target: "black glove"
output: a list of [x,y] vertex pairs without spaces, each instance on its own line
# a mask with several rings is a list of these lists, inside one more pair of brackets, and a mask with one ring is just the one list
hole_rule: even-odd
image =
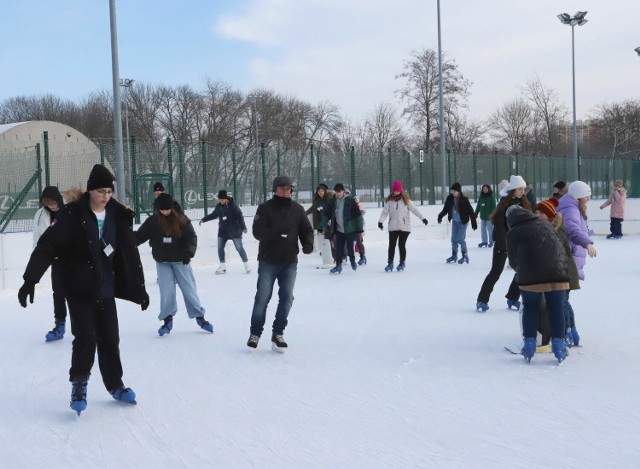
[[311,254],[313,251],[313,245],[304,246],[303,244],[302,250],[304,254]]
[[317,230],[318,234],[323,234],[324,232],[324,230],[322,228],[318,228]]
[[19,290],[18,295],[18,299],[20,304],[23,308],[27,308],[27,297],[29,297],[31,305],[33,304],[34,298],[34,293],[35,283],[31,281],[25,280],[22,286]]
[[383,230],[383,224],[382,222],[378,222],[378,228],[381,230]]
[[422,221],[425,226],[428,225],[428,221],[426,218],[422,220]]
[[184,265],[188,265],[189,264],[191,259],[189,255],[184,255],[182,262]]
[[149,307],[149,298],[148,294],[145,293],[145,296],[142,301],[140,305],[141,306],[141,310],[144,311]]
[[442,220],[442,218],[438,217],[438,224],[441,224]]
[[477,224],[473,223],[472,224],[472,230],[476,230],[477,228]]
[[202,218],[199,222],[199,226],[201,226],[203,222]]

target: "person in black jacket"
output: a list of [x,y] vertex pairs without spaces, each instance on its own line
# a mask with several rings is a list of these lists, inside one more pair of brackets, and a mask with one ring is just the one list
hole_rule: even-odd
[[[153,187],[154,197],[155,197],[153,205],[153,213],[156,213],[158,209],[157,204],[157,199],[160,194],[167,193],[165,188],[162,182],[155,182]],[[173,198],[173,209],[175,209],[177,213],[182,214],[183,210],[179,203]]]
[[564,305],[565,291],[569,289],[570,275],[569,259],[560,237],[551,224],[541,219],[529,210],[513,205],[507,211],[507,221],[509,229],[507,236],[507,243],[509,263],[516,273],[516,281],[521,291],[523,302],[523,324],[524,346],[522,352],[528,363],[535,354],[540,304],[543,293],[548,311],[552,350],[559,363],[568,357],[564,341],[565,330],[564,323]]
[[152,256],[156,262],[157,274],[161,300],[160,312],[158,318],[164,322],[158,331],[160,336],[164,336],[172,330],[174,317],[177,311],[176,290],[176,282],[181,289],[189,318],[196,319],[197,324],[205,331],[213,333],[213,326],[204,318],[205,310],[201,305],[196,289],[196,282],[190,262],[195,255],[197,244],[197,236],[189,219],[186,215],[178,213],[173,204],[173,199],[169,194],[163,193],[158,196],[157,201],[158,212],[146,219],[135,234],[138,245],[149,241],[152,251]]
[[72,384],[71,408],[80,414],[86,407],[87,384],[97,351],[100,370],[105,387],[114,398],[123,402],[135,404],[135,393],[124,385],[122,379],[123,374],[119,346],[119,330],[115,298],[125,299],[140,305],[143,311],[149,306],[149,298],[146,291],[142,266],[132,230],[134,213],[112,198],[114,190],[114,176],[103,166],[98,164],[93,167],[88,180],[86,193],[79,189],[67,191],[66,198],[69,202],[57,214],[57,222],[44,232],[31,256],[23,276],[24,282],[18,293],[19,303],[26,308],[28,298],[33,304],[34,288],[54,259],[58,258],[62,286],[68,303],[73,335],[71,366],[69,373]]
[[218,242],[218,254],[220,265],[215,273],[220,274],[226,273],[225,254],[225,246],[228,240],[231,239],[244,264],[246,274],[250,273],[251,269],[248,262],[248,258],[242,243],[242,234],[247,233],[247,229],[242,212],[232,197],[231,198],[225,190],[220,190],[217,195],[219,202],[211,213],[200,220],[199,224],[218,218],[219,219]]
[[466,241],[466,231],[470,220],[473,231],[477,229],[477,225],[475,212],[470,203],[468,198],[462,194],[460,183],[456,182],[451,186],[450,193],[445,201],[443,209],[438,216],[438,223],[440,224],[445,214],[448,216],[448,220],[452,222],[451,236],[452,252],[452,256],[445,261],[449,263],[457,262],[457,256],[458,244],[461,248],[462,256],[458,262],[460,264],[469,263]]
[[258,206],[252,228],[254,237],[259,241],[257,291],[255,296],[251,319],[250,336],[247,343],[248,347],[255,349],[263,332],[266,318],[266,310],[272,295],[275,281],[278,280],[278,304],[272,328],[272,348],[276,351],[283,353],[288,345],[284,340],[283,333],[288,323],[288,316],[294,299],[293,290],[297,273],[297,254],[301,243],[303,253],[308,254],[312,253],[314,232],[302,206],[291,199],[293,187],[290,178],[286,176],[277,176],[273,182],[274,197]]

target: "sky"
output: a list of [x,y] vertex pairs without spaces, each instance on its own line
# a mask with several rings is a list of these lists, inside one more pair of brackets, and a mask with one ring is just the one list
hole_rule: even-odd
[[[518,313],[507,309],[504,296],[514,271],[505,270],[496,286],[486,313],[475,312],[476,295],[491,263],[491,249],[478,248],[479,232],[468,231],[470,264],[444,264],[450,252],[448,225],[435,223],[440,206],[418,206],[430,223],[427,227],[412,215],[412,232],[407,243],[407,270],[385,274],[387,233],[376,229],[381,208],[367,208],[364,239],[369,263],[355,272],[348,268],[339,277],[320,269],[321,255],[300,255],[293,305],[285,335],[290,349],[283,355],[272,352],[267,332],[254,353],[247,351],[246,343],[257,274],[257,243],[250,235],[243,238],[254,272],[246,275],[237,252],[227,243],[227,275],[215,275],[217,222],[195,226],[200,244],[193,264],[200,299],[216,331],[213,335],[203,332],[187,316],[180,293],[172,333],[162,338],[157,336],[159,294],[148,244],[140,248],[151,305],[144,313],[137,305],[118,301],[124,383],[137,393],[136,407],[115,402],[103,387],[96,362],[88,387],[88,406],[79,418],[69,407],[70,386],[68,379],[72,335],[46,345],[44,335],[53,325],[52,302],[47,273],[35,290],[35,302],[25,310],[18,305],[17,291],[31,248],[31,232],[2,235],[0,302],[2,306],[0,440],[3,467],[13,468],[228,468],[232,469],[397,468],[565,469],[638,467],[640,459],[640,387],[638,290],[630,288],[629,279],[638,279],[639,265],[629,261],[629,253],[637,252],[640,239],[640,201],[628,199],[623,240],[606,240],[609,210],[597,210],[602,200],[589,202],[588,211],[598,256],[587,260],[582,288],[570,295],[582,344],[560,366],[550,353],[537,353],[530,364],[503,349],[521,345]],[[267,313],[267,330],[274,316],[276,295]],[[250,225],[252,210],[244,208]]]
[[[437,2],[421,0],[213,0],[141,0],[116,3],[120,77],[149,83],[176,86],[186,84],[201,90],[206,79],[221,80],[246,93],[263,87],[316,104],[326,100],[338,105],[344,116],[357,121],[371,112],[378,103],[389,102],[399,105],[394,92],[403,86],[402,80],[395,78],[413,51],[428,48],[437,50]],[[560,24],[557,14],[587,11],[588,24],[575,28],[576,103],[578,119],[588,118],[594,106],[607,102],[638,98],[640,59],[633,50],[640,45],[636,18],[640,17],[640,3],[636,0],[529,1],[493,0],[483,2],[441,1],[442,46],[446,58],[454,59],[463,75],[472,82],[468,116],[483,120],[508,100],[517,97],[526,82],[538,76],[544,84],[557,91],[560,101],[572,112],[571,27]],[[61,0],[26,0],[4,3],[0,17],[2,48],[0,55],[0,101],[16,96],[50,93],[78,101],[93,91],[112,89],[109,1]]]

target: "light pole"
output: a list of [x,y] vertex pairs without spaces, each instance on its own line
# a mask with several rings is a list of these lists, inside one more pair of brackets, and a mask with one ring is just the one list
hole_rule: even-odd
[[441,35],[440,10],[440,0],[437,0],[437,19],[438,41],[438,60],[439,82],[439,115],[440,137],[440,150],[442,186],[441,191],[441,197],[443,205],[447,196],[447,177],[445,155],[445,140],[444,117],[443,90],[443,73],[442,58]]
[[572,76],[573,98],[573,174],[571,180],[577,180],[579,176],[579,169],[577,145],[576,111],[575,73],[575,52],[574,29],[575,26],[581,26],[587,23],[585,17],[588,11],[579,11],[572,17],[566,13],[556,15],[562,24],[569,25],[571,26],[572,36]]
[[125,182],[123,156],[122,133],[121,103],[120,99],[118,45],[117,47],[117,34],[116,13],[115,0],[109,0],[111,42],[112,64],[112,78],[114,105],[114,127],[115,147],[116,185],[117,193],[119,200],[127,202],[127,198],[125,186]]
[[248,98],[252,98],[254,102],[254,107],[255,129],[255,136],[256,142],[255,140],[256,160],[256,175],[257,173],[257,168],[259,160],[259,152],[258,145],[259,147],[258,136],[258,128],[257,105],[257,101],[258,95],[254,93],[248,95]]
[[120,86],[126,88],[125,97],[125,125],[127,148],[127,168],[129,169],[129,173],[127,176],[127,181],[129,181],[131,172],[131,146],[129,130],[128,112],[129,106],[130,88],[135,80],[126,78],[120,80]]

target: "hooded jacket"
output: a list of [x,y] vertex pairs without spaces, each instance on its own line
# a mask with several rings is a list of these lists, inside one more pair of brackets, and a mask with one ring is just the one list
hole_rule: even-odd
[[230,239],[242,237],[242,232],[247,230],[243,215],[241,210],[232,197],[227,197],[228,203],[225,205],[218,203],[210,214],[201,219],[203,223],[218,218],[219,220],[219,224],[218,237],[221,237]]
[[425,218],[422,214],[408,197],[406,203],[404,197],[400,197],[397,201],[392,198],[387,198],[381,215],[378,221],[381,223],[389,216],[388,231],[398,231],[411,232],[411,221],[410,214],[412,213],[421,220]]
[[[352,195],[344,195],[342,203],[344,203],[342,213],[343,215],[342,224],[345,234],[355,233],[364,231],[364,219],[358,203]],[[327,226],[331,226],[332,232],[335,233],[338,229],[338,225],[336,218],[338,215],[338,197],[333,197],[323,212],[320,228],[324,230]]]
[[64,297],[101,300],[105,292],[110,292],[117,298],[131,301],[137,304],[148,303],[148,297],[145,287],[143,268],[132,230],[134,213],[112,198],[106,205],[107,217],[104,230],[111,238],[110,243],[115,250],[107,257],[103,250],[104,246],[99,237],[96,217],[89,205],[89,193],[78,190],[69,193],[69,203],[59,210],[56,223],[46,230],[40,238],[30,258],[23,277],[27,281],[38,283],[55,258],[59,258],[60,274]]
[[619,191],[618,188],[614,187],[611,192],[610,196],[600,207],[601,210],[608,206],[611,206],[610,213],[610,218],[618,218],[624,220],[625,212],[625,204],[627,193],[626,189],[622,188]]
[[518,208],[510,211],[507,220],[509,229],[507,236],[508,257],[510,266],[516,271],[515,278],[516,283],[522,287],[545,284],[557,283],[568,284],[571,279],[569,261],[560,237],[549,221],[542,220],[529,210]]
[[492,190],[490,186],[486,185],[483,185],[483,189],[485,186],[489,188],[487,193],[482,192],[478,198],[478,199],[475,211],[475,215],[480,217],[481,220],[489,220],[490,215],[496,208],[496,200],[493,194]]
[[557,212],[562,213],[563,219],[563,225],[571,248],[571,252],[577,267],[580,280],[584,280],[584,266],[586,263],[586,258],[587,254],[586,247],[593,242],[588,234],[588,229],[586,221],[580,212],[578,201],[568,194],[560,199]]
[[[197,236],[191,222],[187,216],[183,214],[178,214],[183,223],[182,230],[182,235],[179,237],[167,235],[163,232],[158,219],[165,216],[158,212],[145,220],[138,230],[134,233],[138,244],[148,241],[152,249],[152,256],[156,262],[181,262],[185,259],[190,259],[194,257],[197,249]],[[170,216],[176,216],[173,212]]]
[[47,228],[55,221],[55,217],[63,207],[64,203],[63,198],[59,190],[56,186],[48,186],[44,188],[40,198],[40,202],[41,204],[44,198],[48,198],[56,201],[58,205],[58,211],[54,216],[48,207],[44,206],[37,210],[33,222],[33,248],[34,250],[39,239]]

